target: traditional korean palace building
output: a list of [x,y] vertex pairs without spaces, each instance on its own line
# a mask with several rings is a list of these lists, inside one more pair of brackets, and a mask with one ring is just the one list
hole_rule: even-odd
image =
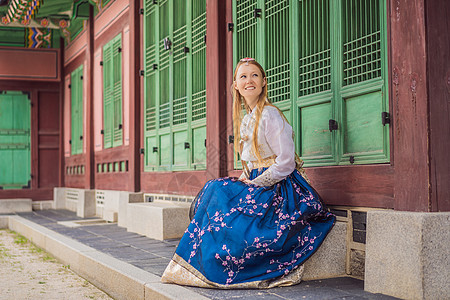
[[[162,231],[178,222],[185,227],[189,203],[208,179],[240,175],[241,163],[234,160],[231,87],[234,67],[241,57],[253,57],[266,69],[270,100],[284,112],[294,129],[297,152],[303,160],[306,173],[324,201],[338,217],[334,238],[344,245],[333,250],[342,253],[342,267],[331,265],[327,276],[350,275],[365,279],[365,290],[404,298],[435,299],[449,296],[450,154],[450,0],[74,0],[0,0],[0,204],[7,199],[32,199],[35,209],[52,200],[52,208],[73,210],[82,216],[97,216],[139,233],[151,235],[146,228],[163,224]],[[161,206],[178,205],[181,211],[157,221],[150,211],[155,203]],[[161,239],[175,236],[161,234]]]

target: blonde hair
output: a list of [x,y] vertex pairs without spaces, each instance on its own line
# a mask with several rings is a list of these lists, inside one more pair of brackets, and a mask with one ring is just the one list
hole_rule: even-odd
[[253,131],[252,150],[257,158],[259,163],[261,163],[263,158],[262,158],[258,148],[258,130],[262,112],[265,106],[270,106],[275,107],[286,122],[289,123],[283,113],[275,106],[271,103],[268,97],[267,80],[266,73],[260,64],[254,60],[248,61],[240,61],[237,65],[234,72],[232,89],[233,93],[233,123],[234,139],[235,159],[237,159],[237,153],[242,154],[240,144],[241,140],[240,131],[240,127],[243,116],[242,115],[242,107],[244,107],[249,114],[251,110],[239,92],[234,86],[234,82],[236,81],[237,71],[242,64],[251,64],[257,66],[266,82],[260,94],[256,105],[254,109],[255,123]]

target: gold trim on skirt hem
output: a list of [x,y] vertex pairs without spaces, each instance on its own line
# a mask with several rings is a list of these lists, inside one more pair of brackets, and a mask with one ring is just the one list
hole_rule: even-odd
[[167,267],[162,276],[161,281],[164,283],[172,283],[180,285],[193,286],[205,288],[232,289],[264,289],[282,286],[288,286],[295,285],[301,282],[304,266],[302,265],[291,271],[289,274],[272,279],[242,283],[225,285],[212,282],[178,255],[174,253],[174,256]]

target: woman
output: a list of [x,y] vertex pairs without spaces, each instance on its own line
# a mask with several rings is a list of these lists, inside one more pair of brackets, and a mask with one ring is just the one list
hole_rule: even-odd
[[[262,67],[254,59],[247,58],[241,60],[236,67],[233,80],[234,100],[233,108],[234,142],[236,151],[241,154],[244,170],[240,178],[220,178],[207,182],[196,198],[197,202],[195,215],[180,242],[172,260],[163,274],[162,282],[213,288],[269,288],[282,285],[292,285],[300,282],[303,269],[303,262],[314,253],[334,224],[335,217],[325,209],[318,195],[296,168],[300,169],[300,159],[296,156],[292,128],[288,123],[282,112],[270,103],[267,97],[266,75]],[[248,112],[242,120],[241,116],[242,105]]]

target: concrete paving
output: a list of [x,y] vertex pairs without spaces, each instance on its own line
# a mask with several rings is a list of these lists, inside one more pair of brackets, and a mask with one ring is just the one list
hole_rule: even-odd
[[[42,243],[41,247],[65,262],[73,260],[70,268],[115,298],[120,299],[234,299],[242,300],[251,299],[397,299],[385,295],[368,293],[363,290],[364,282],[350,277],[343,277],[321,280],[305,281],[296,286],[276,288],[268,290],[226,290],[206,289],[165,284],[161,284],[159,280],[165,268],[169,262],[175,250],[179,240],[170,240],[158,241],[135,233],[127,232],[125,228],[119,227],[115,223],[72,227],[68,227],[57,223],[66,221],[81,220],[75,213],[65,210],[45,210],[29,212],[18,213],[19,217],[13,222],[9,222],[10,226],[18,227],[13,229],[26,236],[22,231],[39,231],[32,242]],[[52,253],[52,248],[58,248],[60,255]],[[57,247],[52,244],[59,243]],[[28,234],[33,237],[33,232]],[[107,278],[101,278],[108,274]]]

